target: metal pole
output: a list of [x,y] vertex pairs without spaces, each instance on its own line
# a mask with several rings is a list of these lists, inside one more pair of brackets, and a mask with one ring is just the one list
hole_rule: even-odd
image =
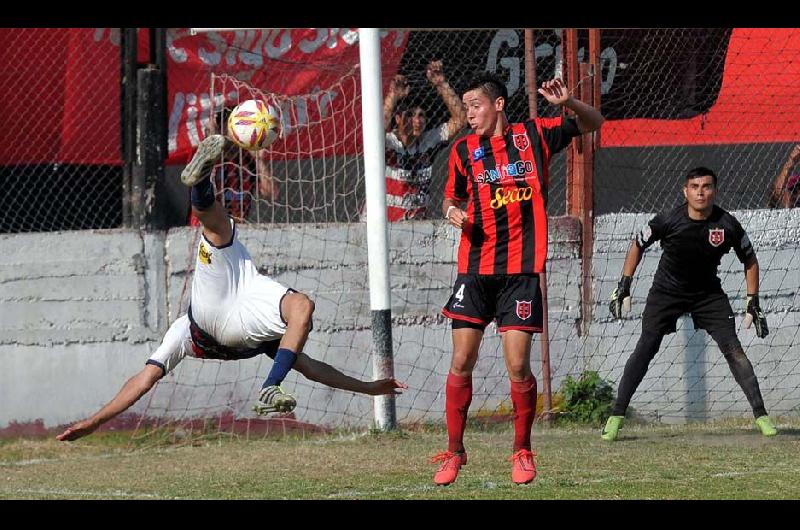
[[[385,143],[382,106],[382,85],[379,32],[377,28],[359,28],[359,46],[362,98],[362,128],[364,151],[367,214],[367,237],[370,303],[372,312],[373,340],[373,373],[375,380],[394,376],[392,347],[389,270],[388,229],[386,202],[385,167]],[[375,426],[381,430],[396,429],[396,411],[394,395],[374,397]]]
[[121,113],[122,167],[122,191],[123,227],[132,227],[132,175],[135,162],[136,140],[136,91],[137,79],[136,75],[138,42],[136,28],[120,28],[121,46]]
[[[602,65],[600,60],[601,48],[601,29],[589,29],[589,61],[592,66],[593,105],[599,110],[601,110]],[[600,138],[601,130],[599,129],[593,133],[593,151],[596,151],[600,145]]]
[[[541,418],[547,425],[552,425],[553,416],[549,412],[552,408],[551,377],[549,346],[549,330],[546,263],[545,268],[540,275],[540,283],[542,294],[543,327],[540,339],[542,371],[542,388],[543,410]],[[526,81],[528,88],[529,110],[529,118],[534,119],[538,116],[536,67],[535,56],[535,41],[533,29],[525,29],[525,63]]]
[[[592,276],[593,235],[593,151],[592,147],[593,139],[590,135],[584,135],[575,140],[583,145],[578,158],[581,188],[579,195],[579,204],[582,235],[582,308],[581,329],[583,334],[587,336],[592,319],[593,307]],[[594,107],[593,87],[590,82],[581,84],[580,100]],[[579,72],[582,80],[590,77],[591,64],[581,62]]]
[[[567,199],[566,213],[571,216],[580,217],[579,197],[581,184],[577,166],[577,157],[581,154],[582,146],[580,140],[574,140],[567,151],[567,181],[566,185]],[[568,89],[572,91],[574,96],[579,94],[578,77],[577,48],[578,42],[577,29],[572,28],[563,30],[562,45],[562,55],[564,79]]]
[[531,119],[538,117],[537,102],[537,83],[535,61],[535,42],[533,29],[525,29],[525,72],[526,82],[528,89],[529,117]]

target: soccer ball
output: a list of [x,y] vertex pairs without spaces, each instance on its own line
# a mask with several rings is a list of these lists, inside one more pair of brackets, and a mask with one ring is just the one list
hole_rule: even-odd
[[246,150],[255,151],[267,147],[277,139],[280,133],[280,122],[277,110],[272,106],[260,100],[247,100],[235,107],[228,118],[228,135],[237,145]]

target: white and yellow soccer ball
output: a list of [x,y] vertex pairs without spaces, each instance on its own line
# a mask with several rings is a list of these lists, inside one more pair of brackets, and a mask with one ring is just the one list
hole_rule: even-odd
[[281,124],[277,109],[261,100],[245,100],[234,108],[229,116],[227,124],[228,128],[228,135],[232,141],[245,150],[254,151],[262,149],[273,143],[280,135]]

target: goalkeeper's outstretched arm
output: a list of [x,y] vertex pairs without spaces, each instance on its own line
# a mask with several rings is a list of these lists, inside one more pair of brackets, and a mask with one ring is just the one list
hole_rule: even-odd
[[147,364],[143,370],[128,380],[113,399],[88,419],[75,423],[55,438],[61,441],[72,441],[94,432],[98,427],[126,410],[151,389],[163,375],[163,369],[155,365]]
[[406,384],[393,378],[382,379],[375,381],[364,381],[348,376],[326,363],[314,359],[301,353],[298,357],[293,367],[311,381],[318,382],[330,387],[371,395],[400,394],[402,389],[408,388]]

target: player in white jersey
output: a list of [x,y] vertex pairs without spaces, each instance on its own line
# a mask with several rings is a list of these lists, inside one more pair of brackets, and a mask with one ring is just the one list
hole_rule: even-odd
[[407,385],[392,378],[369,382],[349,377],[329,365],[304,355],[302,350],[312,326],[313,302],[305,295],[288,288],[258,272],[249,253],[236,236],[235,224],[215,197],[209,174],[228,140],[220,135],[212,135],[203,140],[193,158],[181,175],[183,183],[191,187],[193,211],[204,227],[196,259],[189,312],[171,325],[159,347],[148,360],[143,370],[129,380],[112,400],[91,417],[76,423],[56,437],[61,441],[74,440],[90,433],[131,406],[186,356],[227,360],[245,359],[264,353],[275,361],[264,383],[254,410],[259,414],[292,411],[296,404],[295,399],[281,389],[280,384],[292,368],[309,379],[332,387],[370,395],[399,394]]

